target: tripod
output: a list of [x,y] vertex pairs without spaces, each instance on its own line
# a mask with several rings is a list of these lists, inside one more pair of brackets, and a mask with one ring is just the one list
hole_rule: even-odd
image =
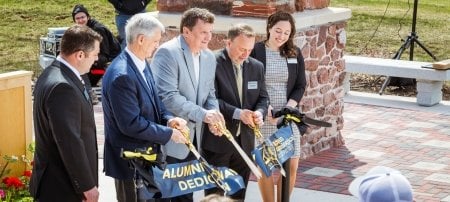
[[[438,59],[418,40],[418,36],[416,33],[416,22],[417,14],[418,0],[414,0],[413,19],[412,24],[412,28],[411,32],[407,37],[407,38],[401,41],[405,41],[404,42],[394,56],[393,59],[399,60],[404,51],[409,47],[410,49],[409,56],[409,60],[412,61],[414,57],[414,43],[416,43],[431,57],[436,61]],[[396,80],[407,79],[405,78],[393,77],[387,76],[379,92],[380,95],[382,95],[385,89],[391,82],[391,80],[398,79]]]

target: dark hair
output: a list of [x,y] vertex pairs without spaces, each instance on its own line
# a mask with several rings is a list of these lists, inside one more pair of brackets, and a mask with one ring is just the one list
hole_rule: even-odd
[[266,41],[269,40],[270,36],[269,29],[270,29],[276,24],[280,21],[287,21],[290,23],[291,27],[291,32],[289,36],[289,38],[280,48],[280,55],[284,57],[296,57],[297,55],[296,47],[294,44],[293,39],[296,32],[295,23],[295,21],[291,14],[283,11],[277,11],[277,12],[269,16],[267,20],[267,25],[266,29],[267,37]]
[[254,31],[249,25],[241,23],[237,24],[236,24],[231,27],[228,32],[228,39],[231,40],[235,39],[237,37],[242,34],[248,37],[255,37],[256,35]]
[[78,51],[90,52],[95,49],[95,41],[101,42],[103,37],[90,28],[86,26],[78,25],[74,25],[66,30],[63,35],[61,41],[61,54],[67,56],[72,54]]
[[75,22],[75,16],[77,13],[84,12],[89,19],[90,16],[88,12],[87,8],[83,7],[85,6],[81,4],[78,4],[74,6],[72,13],[73,22]]
[[198,8],[190,8],[183,13],[180,24],[180,33],[183,33],[183,27],[187,27],[190,31],[196,24],[198,19],[199,19],[207,23],[214,23],[215,18],[214,14],[207,10],[208,9]]

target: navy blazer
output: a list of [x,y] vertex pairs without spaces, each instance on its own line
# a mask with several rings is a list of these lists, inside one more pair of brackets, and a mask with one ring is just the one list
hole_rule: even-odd
[[[137,68],[127,51],[123,51],[120,55],[116,57],[108,68],[103,78],[102,85],[102,103],[104,115],[105,138],[104,155],[104,170],[107,176],[122,180],[132,179],[134,171],[130,169],[126,160],[121,159],[120,154],[120,148],[133,151],[137,148],[141,148],[152,147],[158,150],[160,145],[166,144],[170,139],[172,133],[172,129],[165,126],[167,122],[172,116],[165,108],[163,104],[158,97],[157,90],[151,75],[146,79],[153,86],[150,89],[148,85]],[[145,67],[151,72],[149,66]]]
[[[306,86],[306,82],[305,69],[304,59],[299,48],[297,48],[297,63],[288,63],[288,72],[287,95],[287,100],[292,99],[298,102],[300,102],[304,94]],[[266,68],[266,47],[264,41],[256,43],[252,52],[250,56],[260,61],[264,64],[264,72]],[[288,60],[286,57],[286,61]]]
[[[216,54],[216,59],[217,61],[215,81],[216,96],[219,102],[220,110],[224,117],[227,129],[230,131],[240,144],[244,151],[250,156],[250,152],[254,149],[255,136],[252,129],[243,123],[242,125],[240,120],[233,119],[233,114],[236,109],[247,109],[253,111],[260,111],[264,117],[267,112],[269,98],[266,90],[264,72],[262,63],[255,59],[250,57],[243,64],[242,73],[243,81],[242,90],[243,98],[241,103],[238,92],[234,70],[231,59],[229,57],[226,49],[224,49]],[[202,146],[206,150],[218,153],[225,153],[235,149],[230,141],[224,136],[219,137],[212,134],[209,130],[205,130]],[[240,137],[235,137],[239,124],[241,125]]]
[[33,174],[30,183],[30,194],[40,201],[81,201],[83,197],[83,192],[87,191],[95,186],[98,186],[98,158],[96,134],[96,130],[93,110],[89,100],[83,93],[84,87],[79,77],[65,65],[56,59],[52,64],[43,71],[36,83],[34,91],[34,99],[33,110],[36,145],[34,156]]

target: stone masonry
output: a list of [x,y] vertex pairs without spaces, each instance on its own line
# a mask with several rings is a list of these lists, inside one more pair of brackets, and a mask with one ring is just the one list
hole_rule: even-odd
[[158,11],[171,12],[182,12],[187,9],[193,7],[197,7],[206,8],[215,14],[224,15],[241,16],[266,17],[278,10],[288,11],[292,13],[298,11],[302,11],[306,9],[318,9],[327,7],[331,0],[245,0],[241,1],[225,0],[158,0],[157,5]]

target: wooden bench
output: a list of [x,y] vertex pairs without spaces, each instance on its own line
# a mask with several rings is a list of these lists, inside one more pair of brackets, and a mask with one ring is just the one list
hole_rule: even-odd
[[[411,78],[415,78],[417,82],[417,103],[422,106],[432,106],[438,104],[442,99],[442,87],[445,81],[450,80],[450,70],[445,71],[426,68],[422,68],[422,66],[431,64],[428,62],[408,61],[402,60],[387,59],[356,56],[344,56],[345,62],[345,71],[348,73],[358,73],[374,75],[382,75],[396,77]],[[346,76],[344,84],[345,92],[350,91],[350,74],[346,74]]]

